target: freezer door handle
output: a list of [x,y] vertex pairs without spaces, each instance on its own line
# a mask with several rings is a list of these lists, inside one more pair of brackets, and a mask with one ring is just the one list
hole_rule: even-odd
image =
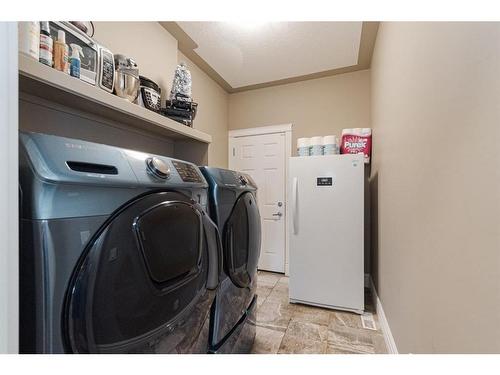
[[292,218],[293,230],[293,234],[297,234],[298,232],[298,227],[297,206],[297,201],[298,195],[297,197],[298,183],[298,178],[294,176],[293,180],[292,191]]

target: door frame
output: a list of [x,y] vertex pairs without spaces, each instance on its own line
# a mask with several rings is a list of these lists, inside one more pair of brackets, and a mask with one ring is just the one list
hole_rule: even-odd
[[292,155],[292,130],[293,126],[292,122],[287,124],[282,124],[232,130],[228,130],[228,168],[232,170],[231,160],[235,138],[237,138],[270,134],[285,133],[285,176],[284,180],[285,198],[285,244],[284,261],[285,275],[289,276],[289,226],[288,213],[289,201],[288,192],[289,164],[289,159]]

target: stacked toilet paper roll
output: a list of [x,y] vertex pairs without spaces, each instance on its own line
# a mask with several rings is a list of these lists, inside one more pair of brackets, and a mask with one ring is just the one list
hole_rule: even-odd
[[317,136],[309,138],[297,138],[297,150],[298,156],[310,156],[331,155],[340,154],[339,145],[339,141],[336,135],[328,135],[326,136]]
[[309,156],[310,154],[310,139],[308,138],[298,138],[297,141],[297,151],[299,156]]
[[322,140],[323,144],[323,155],[332,155],[339,154],[339,149],[338,140],[336,136],[334,135],[327,135],[329,136],[324,136]]
[[310,137],[310,155],[314,156],[318,156],[323,155],[323,137],[320,136]]

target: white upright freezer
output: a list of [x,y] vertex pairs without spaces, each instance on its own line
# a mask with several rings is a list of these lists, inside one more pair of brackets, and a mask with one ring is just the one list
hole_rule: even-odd
[[290,302],[314,305],[334,309],[353,311],[361,314],[364,309],[364,166],[363,155],[346,155],[291,157],[289,161],[290,232],[289,287]]

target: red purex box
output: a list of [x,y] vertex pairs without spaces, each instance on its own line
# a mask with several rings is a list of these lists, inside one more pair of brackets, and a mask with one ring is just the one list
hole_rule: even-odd
[[370,128],[356,128],[352,129],[343,129],[342,133],[340,149],[340,154],[364,154],[365,163],[369,163],[370,161],[371,152],[372,136]]

